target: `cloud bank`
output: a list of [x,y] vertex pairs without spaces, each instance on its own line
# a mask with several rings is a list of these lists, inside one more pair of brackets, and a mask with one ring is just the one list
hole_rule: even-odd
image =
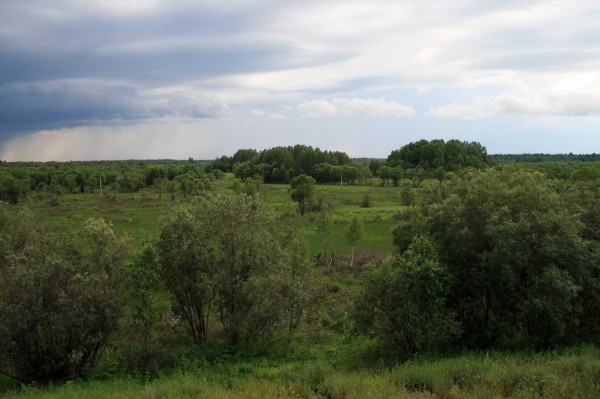
[[[122,2],[109,0],[96,2],[3,0],[0,9],[0,157],[15,158],[15,143],[26,134],[50,147],[67,148],[62,142],[74,140],[73,136],[57,134],[66,129],[77,129],[92,144],[100,127],[112,128],[126,136],[140,134],[141,126],[176,131],[207,120],[218,121],[220,128],[204,133],[203,139],[215,152],[221,142],[272,131],[276,122],[287,127],[271,137],[273,143],[295,141],[309,144],[312,137],[331,133],[331,123],[347,128],[330,142],[332,146],[358,148],[372,148],[363,131],[378,135],[379,148],[371,151],[381,156],[406,143],[407,137],[426,135],[441,136],[455,130],[459,139],[485,138],[488,149],[505,140],[514,140],[514,147],[534,151],[539,132],[529,118],[558,118],[562,123],[546,124],[547,134],[560,136],[580,127],[576,119],[588,118],[586,128],[600,134],[596,116],[600,115],[600,4],[595,0],[517,1],[474,0],[409,2],[388,0],[365,1],[279,2],[271,0],[208,2],[151,0]],[[154,150],[142,142],[125,153],[114,150],[120,157],[145,158]],[[166,139],[162,147],[166,153],[185,155],[186,145]],[[68,155],[76,159],[90,155],[76,149],[86,147],[81,143],[72,147]],[[497,118],[510,119],[511,133],[504,132]],[[573,139],[554,148],[561,152]]]

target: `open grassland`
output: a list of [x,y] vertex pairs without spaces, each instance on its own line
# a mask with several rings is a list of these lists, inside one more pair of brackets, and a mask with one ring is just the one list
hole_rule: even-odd
[[[184,197],[181,193],[177,193],[173,202],[168,193],[163,192],[159,200],[159,194],[152,189],[142,189],[135,193],[116,193],[107,191],[101,196],[99,192],[90,193],[63,194],[56,205],[52,205],[46,196],[32,194],[24,206],[36,212],[50,223],[73,233],[77,233],[84,221],[89,218],[102,218],[112,223],[115,234],[119,237],[127,236],[137,242],[157,235],[159,231],[160,218],[168,214],[174,206],[191,201],[193,196]],[[316,196],[329,205],[331,225],[326,250],[338,253],[349,253],[351,249],[344,236],[344,231],[354,216],[362,222],[364,231],[363,239],[357,245],[357,252],[372,251],[379,253],[388,253],[392,251],[391,232],[394,226],[394,215],[401,208],[398,189],[391,187],[382,187],[378,184],[373,186],[333,185],[318,185]],[[317,254],[324,249],[324,243],[316,228],[316,219],[317,213],[309,212],[302,217],[297,214],[297,205],[290,199],[289,184],[263,184],[258,192],[274,210],[283,216],[293,219],[304,227],[311,254]],[[225,178],[214,182],[213,187],[215,192],[232,192],[231,188],[236,180],[231,174]],[[365,194],[369,195],[370,207],[362,207]]]
[[240,358],[214,364],[197,361],[182,365],[170,374],[151,380],[124,378],[103,381],[73,382],[54,387],[24,387],[18,390],[5,392],[1,397],[6,398],[67,399],[138,398],[142,399],[169,398],[469,398],[600,398],[600,353],[596,348],[587,347],[555,352],[532,354],[479,353],[441,359],[416,360],[400,365],[375,369],[346,369],[343,365],[346,357],[350,355],[350,347],[337,351],[335,347],[308,348],[301,361],[288,354],[287,359],[268,357]]

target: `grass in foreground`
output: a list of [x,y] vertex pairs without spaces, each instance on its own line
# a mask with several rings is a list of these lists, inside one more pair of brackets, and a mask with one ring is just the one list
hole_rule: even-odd
[[592,346],[554,352],[535,354],[468,354],[453,358],[415,361],[389,368],[353,370],[349,371],[334,364],[340,353],[325,360],[321,357],[310,360],[272,360],[261,358],[182,368],[168,376],[146,382],[130,378],[124,378],[104,381],[74,382],[55,387],[25,387],[5,393],[2,398],[36,398],[47,399],[72,398],[76,399],[127,398],[153,399],[158,398],[508,398],[587,398],[600,397],[600,351]]

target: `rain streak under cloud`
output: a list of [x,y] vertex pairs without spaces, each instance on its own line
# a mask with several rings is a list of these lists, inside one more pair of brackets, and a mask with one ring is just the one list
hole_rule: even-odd
[[152,158],[183,158],[210,159],[243,148],[262,148],[299,143],[348,152],[352,156],[386,157],[391,151],[413,140],[439,138],[481,141],[491,153],[559,152],[600,152],[600,4],[594,0],[548,1],[356,1],[299,2],[253,1],[81,1],[3,0],[0,4],[0,160],[54,160]]

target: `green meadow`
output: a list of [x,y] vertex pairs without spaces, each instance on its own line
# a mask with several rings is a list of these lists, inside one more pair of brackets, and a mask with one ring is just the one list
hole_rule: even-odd
[[[167,193],[163,193],[161,197],[152,189],[146,188],[134,193],[82,193],[61,195],[58,205],[52,206],[45,197],[34,195],[21,205],[34,211],[51,224],[74,234],[81,228],[81,224],[89,218],[102,218],[111,223],[117,237],[127,236],[137,242],[158,235],[160,224],[160,218],[168,214],[173,207],[193,200],[193,196],[185,197],[178,192],[173,202]],[[363,239],[357,245],[357,252],[372,251],[381,254],[392,252],[393,247],[391,237],[391,231],[395,225],[394,216],[401,207],[397,188],[383,187],[375,178],[371,186],[351,185],[318,185],[316,192],[317,198],[321,198],[330,205],[330,212],[331,229],[327,249],[342,254],[351,252],[351,248],[344,238],[344,231],[352,218],[356,217],[362,222],[364,231]],[[262,184],[258,193],[277,213],[294,218],[304,229],[311,253],[315,255],[323,250],[323,239],[317,231],[316,222],[317,213],[309,212],[301,218],[297,214],[297,205],[290,199],[289,184]],[[213,182],[214,192],[233,193],[231,187],[238,180],[229,173],[225,178]],[[362,207],[365,194],[370,197],[370,207]]]

